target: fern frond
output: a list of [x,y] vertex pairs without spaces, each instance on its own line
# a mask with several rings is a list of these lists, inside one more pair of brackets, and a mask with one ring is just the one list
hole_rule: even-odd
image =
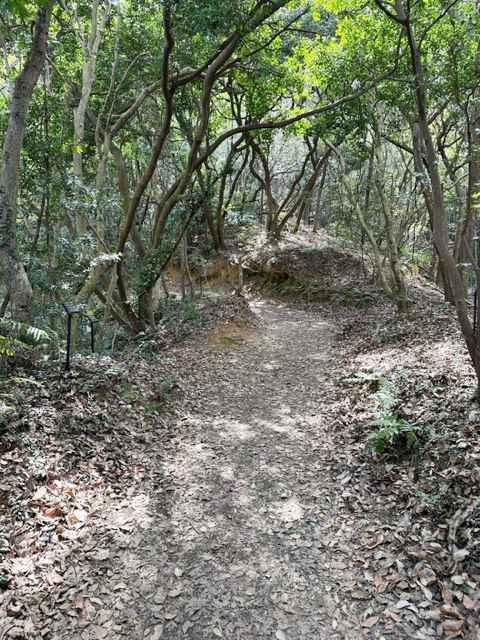
[[2,318],[0,321],[0,332],[5,337],[16,339],[23,343],[23,346],[35,346],[50,341],[50,335],[45,331],[38,328],[15,320]]
[[27,344],[15,338],[0,335],[0,356],[15,356],[19,349],[28,348]]

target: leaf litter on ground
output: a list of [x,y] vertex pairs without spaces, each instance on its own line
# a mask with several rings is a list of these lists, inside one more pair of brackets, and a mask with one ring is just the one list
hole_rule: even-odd
[[[191,628],[200,637],[231,637],[240,627],[248,637],[261,637],[255,607],[272,615],[265,625],[278,640],[305,638],[315,628],[319,638],[430,638],[434,637],[478,639],[480,592],[479,544],[480,485],[478,428],[480,413],[472,398],[475,381],[453,317],[436,292],[411,284],[414,312],[399,318],[387,301],[362,310],[291,301],[305,316],[275,305],[265,305],[264,324],[274,334],[279,319],[292,325],[291,343],[304,340],[301,330],[319,318],[330,326],[334,354],[327,357],[329,369],[321,410],[305,364],[297,362],[298,370],[291,375],[281,353],[272,364],[260,365],[265,342],[262,324],[252,322],[243,302],[228,300],[220,331],[248,325],[252,344],[206,340],[218,332],[218,322],[206,323],[204,333],[193,332],[185,343],[162,338],[154,359],[130,354],[125,358],[78,357],[73,372],[64,375],[59,366],[36,372],[36,384],[28,388],[28,403],[14,397],[8,423],[1,426],[1,553],[0,627],[8,638],[46,638],[187,637]],[[257,456],[270,460],[269,470],[256,463],[239,497],[260,503],[271,521],[262,532],[273,560],[288,549],[295,567],[307,576],[320,571],[318,610],[308,610],[302,589],[291,602],[272,565],[259,572],[278,587],[276,599],[266,592],[252,566],[220,567],[230,589],[218,591],[215,567],[215,541],[230,532],[224,510],[233,497],[220,484],[213,495],[210,484],[217,475],[218,457],[227,455],[229,442],[221,439],[213,449],[204,429],[225,429],[214,421],[217,407],[236,416],[236,428],[247,443],[250,436],[236,409],[237,384],[257,403],[263,401],[250,390],[248,377],[257,373],[257,387],[263,379],[278,386],[279,397],[287,398],[296,384],[306,407],[311,401],[313,430],[320,420],[328,422],[329,444],[309,442],[310,457],[321,457],[321,469],[309,475],[308,466],[292,467],[286,486],[271,484],[272,470],[292,463],[281,440],[265,439],[240,464],[252,465]],[[366,426],[376,410],[370,399],[383,375],[395,384],[398,411],[410,421],[422,425],[426,437],[412,453],[400,445],[380,456],[365,452]],[[193,541],[205,537],[209,545],[192,553],[178,543],[176,529]],[[172,402],[158,397],[158,382],[175,379]],[[230,371],[237,361],[237,349],[258,368]],[[192,470],[201,458],[203,467],[194,487],[181,467]],[[152,528],[171,544],[161,550],[149,536]],[[293,401],[277,414],[294,418],[299,407]],[[206,388],[210,396],[210,416],[199,411]],[[216,607],[228,618],[221,623],[210,623]],[[228,488],[230,473],[225,466],[223,483]]]

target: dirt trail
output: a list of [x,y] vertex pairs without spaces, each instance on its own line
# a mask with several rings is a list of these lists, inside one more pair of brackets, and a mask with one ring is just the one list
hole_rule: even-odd
[[[258,302],[253,305],[266,327],[250,334],[245,329],[219,340],[197,339],[170,350],[166,356],[177,375],[182,389],[179,414],[166,441],[164,423],[138,440],[138,448],[131,451],[132,464],[145,467],[145,475],[121,497],[92,484],[87,528],[81,522],[70,532],[76,536],[75,553],[68,555],[60,540],[51,554],[52,563],[64,553],[66,561],[49,578],[50,592],[33,581],[30,599],[22,602],[32,617],[23,627],[11,627],[6,637],[58,640],[138,639],[165,640],[263,640],[355,640],[362,637],[381,638],[385,630],[376,615],[371,586],[373,579],[362,554],[367,538],[372,539],[376,530],[361,500],[350,504],[348,496],[357,491],[349,469],[349,447],[345,446],[338,420],[342,399],[336,380],[343,363],[335,327],[314,313]],[[399,623],[391,632],[396,639],[415,637]],[[32,569],[26,556],[25,576]]]
[[[212,638],[245,639],[276,638],[280,640],[354,638],[363,637],[359,616],[368,606],[355,599],[356,584],[362,577],[354,556],[355,523],[351,513],[338,500],[347,468],[337,464],[338,437],[329,417],[335,397],[332,375],[338,364],[335,329],[316,315],[258,302],[255,306],[267,328],[253,339],[233,344],[207,344],[178,348],[175,365],[188,392],[182,428],[174,441],[175,457],[165,460],[165,482],[158,508],[168,517],[169,526],[152,527],[149,532],[148,558],[142,553],[143,573],[136,585],[146,598],[143,611],[135,611],[139,627],[133,637],[206,640]],[[142,582],[151,571],[156,575],[148,589]]]

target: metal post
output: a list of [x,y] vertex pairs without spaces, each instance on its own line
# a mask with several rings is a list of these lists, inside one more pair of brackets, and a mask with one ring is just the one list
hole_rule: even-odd
[[69,313],[67,313],[67,349],[65,369],[67,371],[71,370],[70,369],[70,360],[71,338],[71,333],[72,315]]
[[66,372],[70,370],[71,343],[71,339],[72,319],[74,314],[84,314],[86,310],[86,304],[77,304],[73,302],[66,302],[62,304],[67,315],[67,350],[65,368]]
[[89,319],[91,334],[91,352],[94,353],[95,351],[94,346],[95,348],[94,335],[94,322],[93,318],[89,318],[88,321]]

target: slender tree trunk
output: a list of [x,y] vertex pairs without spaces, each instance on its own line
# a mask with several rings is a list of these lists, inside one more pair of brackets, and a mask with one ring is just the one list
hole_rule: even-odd
[[[406,13],[402,0],[395,0],[396,15],[388,14],[402,25],[407,38],[411,56],[411,62],[416,84],[416,101],[420,133],[425,146],[427,167],[431,185],[432,195],[433,235],[435,246],[444,266],[446,274],[451,286],[453,302],[456,308],[457,316],[469,354],[476,372],[479,384],[478,391],[480,396],[480,355],[477,342],[470,319],[467,304],[464,295],[462,279],[457,269],[455,261],[448,247],[448,236],[447,219],[442,184],[437,163],[437,157],[428,121],[427,110],[427,88],[420,47],[416,40],[413,26],[410,21],[410,16]],[[384,11],[385,7],[381,4],[380,0],[375,0]]]
[[[457,222],[454,241],[453,256],[456,263],[461,274],[464,287],[464,295],[468,296],[468,275],[464,266],[468,261],[468,252],[473,242],[475,216],[473,211],[469,207],[467,189],[463,188],[461,177],[457,175],[454,165],[454,161],[449,159],[446,154],[445,148],[440,136],[437,137],[437,145],[441,155],[446,172],[452,182],[455,192],[457,200],[456,211],[457,209]],[[468,115],[467,117],[467,131],[468,129]]]
[[7,292],[4,298],[0,307],[0,318],[4,317],[10,301],[10,291],[7,291]]
[[[73,166],[74,175],[77,181],[76,188],[80,196],[77,201],[82,202],[81,185],[83,178],[83,146],[85,127],[85,117],[94,81],[97,57],[105,26],[110,14],[110,4],[107,0],[103,16],[99,20],[99,0],[93,0],[92,4],[91,17],[92,24],[90,34],[86,42],[81,28],[79,26],[79,33],[83,41],[82,83],[78,105],[74,109],[73,121],[74,127]],[[87,233],[87,218],[81,207],[76,210],[76,232],[80,235]]]
[[313,225],[313,232],[316,233],[319,231],[321,224],[321,211],[320,207],[322,200],[322,195],[325,182],[328,165],[329,164],[325,163],[322,174],[320,184],[319,186],[315,203],[315,209]]
[[375,182],[381,203],[385,226],[390,265],[394,283],[394,288],[393,295],[399,311],[405,311],[410,308],[411,302],[408,297],[405,280],[402,273],[400,265],[399,254],[393,224],[393,218],[389,202],[385,188],[385,159],[384,152],[382,147],[380,125],[376,124],[375,130],[374,151],[376,160],[375,175]]
[[216,214],[216,230],[221,250],[225,250],[224,233],[224,224],[226,215],[226,211],[230,203],[239,180],[248,162],[248,147],[239,169],[236,172],[230,187],[227,199],[225,199],[226,188],[227,182],[227,178],[234,163],[235,156],[238,152],[239,148],[243,141],[243,137],[240,137],[232,146],[229,152],[221,180],[219,191]]
[[[415,122],[411,126],[414,157],[414,166],[428,213],[430,226],[433,232],[434,217],[433,212],[433,199],[430,180],[425,170],[424,163],[425,154],[422,148],[423,147],[419,124]],[[450,283],[445,268],[443,261],[438,253],[435,245],[434,249],[437,259],[433,262],[436,264],[437,284],[443,288],[446,301],[453,302],[453,296]]]
[[[216,252],[220,251],[221,247],[220,242],[218,236],[213,214],[211,207],[211,202],[209,197],[205,197],[203,200],[202,205],[203,214],[209,230],[212,237],[214,248]],[[206,184],[201,168],[196,169],[196,174],[198,178],[199,184],[205,194],[207,190]]]
[[[267,213],[266,230],[268,234],[274,234],[276,229],[276,225],[280,211],[277,203],[273,195],[272,186],[272,180],[268,161],[263,151],[257,143],[250,139],[249,143],[254,152],[250,162],[250,169],[252,174],[260,184],[266,196],[267,204]],[[255,167],[255,157],[258,157],[263,169],[263,177],[259,174]]]
[[50,0],[47,6],[40,8],[35,21],[32,45],[24,67],[16,80],[4,142],[0,180],[0,262],[7,280],[10,292],[12,317],[17,320],[28,323],[31,318],[32,288],[17,248],[16,223],[20,161],[28,110],[34,87],[37,82],[45,61],[48,32],[53,8],[54,0]]
[[323,165],[326,163],[331,153],[331,149],[327,149],[326,153],[318,160],[314,166],[314,170],[312,174],[301,191],[300,194],[290,209],[278,225],[276,232],[278,237],[289,220],[299,208],[299,211],[294,229],[295,232],[298,232],[300,225],[302,216],[306,207],[308,198],[309,198],[317,180]]
[[[154,173],[160,155],[169,133],[173,114],[173,92],[170,85],[169,70],[169,62],[175,43],[172,31],[172,21],[170,7],[165,6],[164,11],[164,26],[166,42],[164,48],[162,66],[162,87],[166,105],[166,111],[161,128],[153,149],[149,163],[136,185],[134,193],[130,199],[125,218],[117,242],[116,253],[123,254],[128,238],[135,223],[136,213],[141,199]],[[129,302],[123,275],[123,258],[116,263],[117,285],[123,310],[133,332],[137,333],[143,329],[143,319],[136,316]],[[147,318],[153,318],[153,311],[147,308],[145,314]],[[147,295],[144,299],[147,305],[151,297]]]
[[382,258],[375,238],[365,219],[360,206],[356,198],[346,173],[345,161],[339,149],[333,146],[331,143],[327,142],[327,144],[337,157],[340,169],[341,181],[345,188],[349,200],[354,210],[361,228],[370,243],[373,253],[375,265],[377,269],[379,278],[381,285],[385,292],[389,297],[393,298],[393,292],[385,276],[382,262]]
[[182,297],[185,298],[186,292],[185,282],[187,282],[190,289],[190,296],[193,300],[194,294],[194,286],[188,262],[187,232],[185,232],[182,239],[180,247],[181,271],[181,275]]

